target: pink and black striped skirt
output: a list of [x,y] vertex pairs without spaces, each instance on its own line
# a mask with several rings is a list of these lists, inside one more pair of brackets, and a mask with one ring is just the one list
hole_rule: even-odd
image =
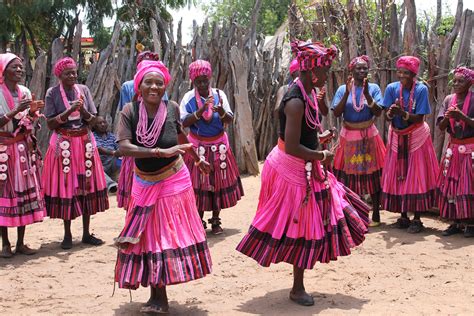
[[118,238],[114,239],[119,248],[115,271],[115,282],[118,282],[120,288],[137,289],[140,285],[146,287],[150,285],[154,287],[160,287],[173,284],[182,283],[201,278],[210,273],[212,264],[204,230],[196,208],[195,197],[187,168],[183,165],[176,173],[159,182],[148,182],[134,175],[132,193],[124,227]]
[[384,144],[375,125],[373,123],[370,127],[363,129],[350,129],[343,126],[340,133],[339,142],[336,151],[334,161],[334,173],[337,179],[359,195],[368,194],[373,194],[381,191],[381,177],[386,151]]
[[407,129],[399,131],[390,127],[389,134],[389,141],[387,147],[387,154],[382,175],[382,189],[381,204],[383,209],[393,212],[418,212],[430,210],[435,204],[436,184],[439,167],[430,134],[430,129],[427,123],[414,124]]
[[41,157],[34,148],[32,141],[29,135],[19,135],[16,142],[13,137],[8,137],[0,136],[0,226],[13,227],[25,226],[33,223],[42,221],[46,214],[45,204],[42,192],[40,179]]
[[[266,267],[273,263],[285,262],[303,269],[311,269],[318,262],[326,263],[351,253],[351,248],[358,246],[364,241],[367,232],[369,207],[352,191],[339,182],[332,173],[327,173],[328,188],[320,179],[322,173],[319,161],[312,161],[312,176],[309,182],[309,186],[306,178],[305,161],[299,158],[287,154],[276,146],[266,159],[262,174],[262,183],[257,211],[249,230],[237,247],[237,250],[255,260],[261,265]],[[304,203],[308,191],[309,199]]]
[[441,161],[438,182],[437,200],[441,217],[452,220],[470,221],[474,220],[474,138],[462,140],[451,138],[447,148],[446,152]]
[[192,182],[197,202],[197,207],[199,211],[217,211],[235,206],[244,194],[239,172],[235,159],[229,144],[227,135],[224,131],[223,134],[212,138],[204,138],[190,133],[188,136],[189,141],[193,144],[194,148],[199,156],[210,163],[211,167],[211,172],[207,175],[203,174],[195,164],[192,155],[185,154],[185,162],[191,175]]
[[44,163],[42,180],[46,205],[48,216],[65,220],[71,220],[82,215],[91,215],[104,211],[109,208],[106,183],[104,172],[94,137],[87,128],[85,131],[81,130],[64,131],[60,133],[54,132],[51,137]]
[[133,170],[134,168],[134,157],[125,157],[124,155],[121,167],[118,181],[117,198],[117,203],[119,208],[123,208],[128,211],[129,198],[132,190],[132,186],[134,174]]

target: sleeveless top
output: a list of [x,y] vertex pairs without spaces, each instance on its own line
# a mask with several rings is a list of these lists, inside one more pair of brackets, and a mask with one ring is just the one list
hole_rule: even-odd
[[[157,141],[153,146],[153,149],[157,147],[166,149],[177,145],[178,143],[177,136],[180,131],[180,125],[176,116],[176,109],[170,102],[164,101],[167,107],[167,116]],[[144,172],[155,172],[178,159],[180,155],[176,155],[168,158],[135,158],[135,164],[138,169]],[[132,143],[138,146],[144,146],[137,141],[136,133],[139,117],[139,102],[133,102],[133,114],[131,122],[132,139]],[[152,124],[154,118],[148,118],[148,127]]]
[[[308,106],[305,101],[302,93],[300,89],[297,85],[293,85],[284,96],[281,102],[279,109],[279,123],[280,121],[279,137],[283,140],[285,140],[286,116],[284,111],[287,101],[296,98],[302,100],[306,107]],[[302,118],[301,129],[300,144],[312,150],[316,150],[318,146],[318,139],[317,135],[318,133],[317,129],[312,129],[307,125],[306,120],[304,114]],[[315,114],[315,110],[311,109],[310,110]]]

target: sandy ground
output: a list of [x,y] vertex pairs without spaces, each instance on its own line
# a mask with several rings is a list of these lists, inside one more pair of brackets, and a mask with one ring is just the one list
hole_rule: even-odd
[[[382,212],[386,225],[371,230],[365,242],[350,255],[329,264],[317,264],[315,269],[306,273],[306,289],[314,295],[316,303],[313,307],[299,307],[288,300],[292,277],[290,264],[280,264],[267,268],[261,268],[252,260],[234,250],[249,226],[256,208],[260,182],[259,177],[245,177],[243,181],[246,195],[237,207],[222,212],[225,234],[220,236],[208,235],[213,262],[213,273],[205,278],[189,283],[168,287],[171,314],[196,315],[234,315],[239,314],[304,315],[316,314],[331,315],[355,314],[382,315],[418,315],[451,314],[474,315],[474,239],[467,239],[460,235],[444,238],[440,235],[446,224],[433,217],[424,219],[426,230],[417,236],[386,226],[395,221],[396,215]],[[121,231],[125,211],[116,208],[115,196],[111,196],[111,210],[93,217],[92,226],[94,232],[106,241],[106,245],[97,248],[80,245],[81,220],[73,222],[74,248],[69,251],[62,251],[59,246],[62,235],[62,223],[55,219],[27,227],[27,241],[32,247],[40,248],[38,254],[30,257],[19,255],[11,259],[0,259],[0,315],[50,314],[139,315],[139,308],[148,299],[149,289],[143,288],[131,292],[134,301],[130,302],[130,291],[117,289],[113,298],[113,275],[116,252],[111,240]],[[15,241],[16,234],[10,229],[11,240]]]

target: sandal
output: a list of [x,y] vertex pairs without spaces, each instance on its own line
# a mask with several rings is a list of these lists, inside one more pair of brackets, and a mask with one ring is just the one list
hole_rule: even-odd
[[207,228],[207,223],[203,220],[202,219],[202,224],[205,231]]
[[455,223],[453,224],[451,224],[447,229],[442,232],[442,236],[450,236],[456,234],[463,232],[462,231],[459,226],[459,224]]
[[94,234],[92,234],[90,235],[82,238],[82,243],[91,245],[96,246],[98,246],[104,244],[104,241],[94,236]]
[[371,227],[377,227],[381,225],[381,222],[379,221],[371,221],[368,226]]
[[223,233],[223,230],[221,226],[221,219],[218,217],[214,217],[208,220],[209,224],[211,224],[212,232],[214,235],[218,235]]
[[409,218],[405,218],[401,217],[400,218],[399,217],[395,223],[394,222],[394,227],[395,227],[399,229],[406,229],[410,227],[411,223],[411,222]]
[[422,221],[418,219],[414,219],[416,220],[411,221],[411,223],[407,230],[407,232],[412,234],[419,233],[423,230],[424,227]]
[[17,253],[25,255],[33,255],[37,253],[37,251],[28,247],[28,246],[24,244],[20,246],[16,246],[15,253]]
[[11,246],[4,246],[3,245],[2,250],[0,253],[0,258],[12,258],[14,254],[11,249]]

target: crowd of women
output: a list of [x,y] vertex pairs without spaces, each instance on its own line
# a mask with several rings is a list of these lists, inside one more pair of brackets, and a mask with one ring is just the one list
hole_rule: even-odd
[[[474,99],[470,89],[474,81],[474,71],[463,67],[454,69],[453,93],[445,99],[437,120],[438,128],[449,133],[449,141],[439,168],[425,116],[431,112],[427,86],[416,80],[421,60],[412,56],[402,56],[397,62],[398,81],[388,85],[383,96],[380,87],[367,79],[371,61],[365,56],[354,58],[348,66],[351,76],[337,90],[330,106],[326,105],[325,86],[332,62],[338,55],[337,48],[315,43],[295,41],[290,44],[295,59],[291,64],[292,81],[280,91],[276,111],[279,123],[279,142],[267,157],[262,171],[260,195],[256,215],[237,249],[266,267],[273,263],[285,262],[293,265],[293,286],[288,297],[299,304],[309,306],[315,303],[304,287],[304,270],[313,268],[317,261],[325,263],[350,254],[352,248],[362,243],[369,226],[378,226],[381,222],[380,209],[401,213],[394,226],[418,234],[423,228],[421,214],[435,206],[439,207],[441,217],[454,222],[442,235],[464,232],[465,237],[474,237]],[[152,51],[138,55],[136,76],[122,87],[117,135],[120,154],[125,157],[119,180],[118,203],[126,209],[124,226],[115,241],[118,251],[114,278],[121,288],[136,289],[140,286],[151,287],[150,298],[141,312],[168,312],[166,286],[202,278],[211,272],[212,261],[206,239],[204,211],[213,212],[209,222],[213,234],[223,233],[220,211],[236,205],[244,194],[237,166],[224,127],[234,119],[225,92],[211,87],[212,71],[209,61],[196,60],[189,67],[189,76],[194,86],[178,104],[168,99],[166,89],[171,77],[167,68]],[[77,67],[73,59],[66,57],[57,62],[53,68],[60,84],[48,90],[44,101],[35,99],[28,89],[20,84],[24,73],[21,59],[10,53],[0,54],[0,224],[2,235],[2,258],[14,256],[8,236],[8,227],[18,227],[18,236],[14,253],[29,255],[36,252],[24,243],[25,226],[40,221],[47,216],[64,220],[63,250],[72,247],[71,221],[82,215],[83,228],[82,243],[100,245],[104,241],[90,233],[90,216],[109,208],[106,183],[95,140],[91,132],[97,113],[89,88],[77,83]],[[48,128],[53,131],[44,160],[37,148],[35,135],[40,117],[45,117]],[[335,147],[328,151],[328,144],[336,133],[323,131],[321,121],[330,109],[343,123]],[[391,123],[386,146],[374,123],[380,115]],[[373,212],[371,222],[368,217],[370,207],[360,198],[366,194],[371,196]]]

